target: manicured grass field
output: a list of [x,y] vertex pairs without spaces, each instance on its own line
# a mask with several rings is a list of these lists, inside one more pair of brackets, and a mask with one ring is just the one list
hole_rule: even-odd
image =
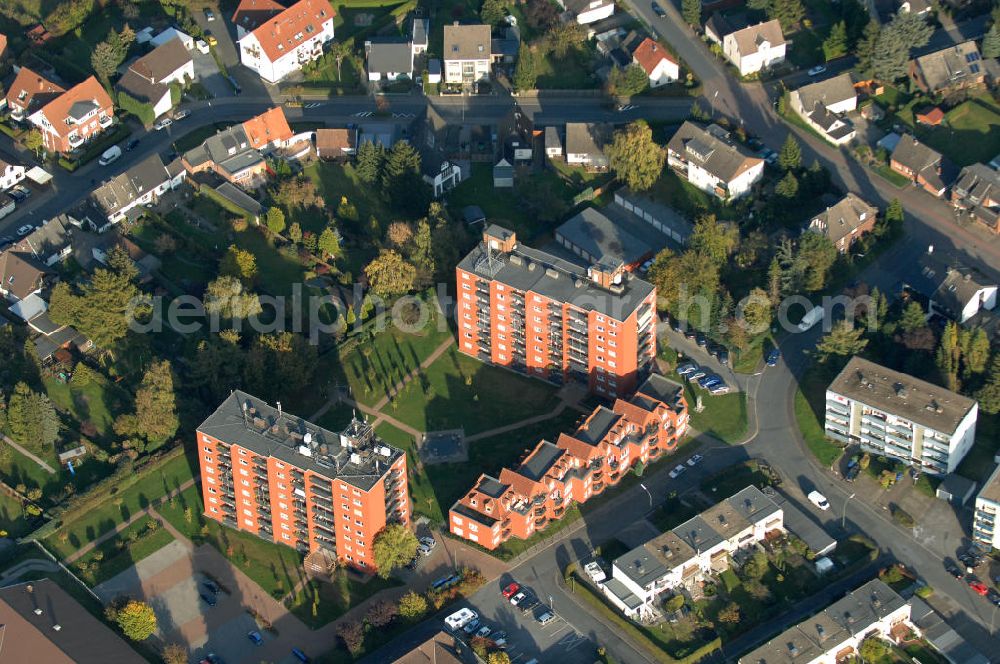
[[569,89],[592,89],[600,87],[601,81],[595,72],[594,55],[587,43],[584,48],[572,49],[562,58],[557,58],[552,52],[545,52],[540,49],[536,51],[536,70],[538,74],[536,85],[539,90],[556,89],[562,90]]
[[832,443],[825,437],[823,424],[819,420],[802,389],[796,391],[794,406],[794,411],[799,428],[808,448],[824,466],[830,466],[844,453],[842,448]]
[[[747,433],[747,418],[746,397],[743,392],[735,392],[723,395],[713,395],[689,382],[685,381],[685,394],[688,404],[691,426],[698,431],[712,435],[727,443],[735,443],[741,441]],[[700,413],[695,410],[697,395],[701,395],[704,408]]]
[[24,518],[20,501],[4,493],[0,493],[0,529],[7,531],[8,536],[14,538],[20,537],[30,531],[28,521]]
[[933,148],[943,153],[958,166],[988,162],[1000,152],[1000,108],[988,94],[982,94],[968,100],[947,112],[941,126],[918,132],[918,137]]
[[463,427],[467,435],[504,425],[551,411],[557,404],[556,389],[549,384],[502,369],[490,366],[462,354],[451,347],[425,371],[426,386],[421,380],[411,381],[397,398],[396,407],[388,406],[386,412],[421,431],[448,429]]
[[50,376],[43,379],[44,386],[47,394],[57,408],[68,413],[80,423],[90,422],[101,437],[107,435],[115,418],[122,413],[125,405],[129,399],[127,394],[117,386],[111,385],[102,377],[96,374],[94,380],[84,385],[73,383],[63,383]]
[[[164,464],[160,469],[150,472],[135,484],[88,511],[75,520],[66,524],[56,533],[46,538],[44,544],[58,556],[65,557],[112,529],[193,477],[189,460],[182,455]],[[66,533],[65,542],[60,535]]]
[[190,487],[173,500],[158,507],[157,511],[172,525],[196,544],[210,543],[273,597],[283,597],[302,578],[301,556],[291,547],[265,541],[254,535],[233,530],[202,516],[203,502],[197,487]]
[[[289,610],[311,628],[316,629],[338,618],[351,608],[382,590],[400,585],[400,582],[392,578],[386,580],[376,576],[363,583],[341,570],[332,583],[314,582],[298,593],[288,605]],[[316,609],[313,614],[314,601]]]

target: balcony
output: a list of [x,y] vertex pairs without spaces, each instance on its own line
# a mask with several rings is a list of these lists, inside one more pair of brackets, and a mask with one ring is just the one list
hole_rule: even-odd
[[101,113],[98,120],[99,124],[103,128],[107,128],[113,124],[113,117]]
[[68,135],[67,138],[70,147],[75,149],[83,144],[84,140],[79,134],[74,132]]

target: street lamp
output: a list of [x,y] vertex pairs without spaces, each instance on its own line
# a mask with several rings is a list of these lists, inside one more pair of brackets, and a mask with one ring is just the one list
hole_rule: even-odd
[[845,499],[844,504],[842,516],[842,529],[845,528],[846,522],[846,512],[849,501],[855,497],[856,493],[852,493]]
[[644,483],[640,483],[640,487],[646,492],[649,498],[650,510],[652,510],[653,506],[653,498],[651,493]]

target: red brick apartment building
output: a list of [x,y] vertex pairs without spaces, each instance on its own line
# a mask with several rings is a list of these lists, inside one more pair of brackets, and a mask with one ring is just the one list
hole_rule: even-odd
[[570,434],[561,433],[555,444],[542,439],[516,469],[504,468],[497,479],[483,473],[472,489],[450,509],[449,528],[452,533],[492,550],[512,537],[526,539],[552,522],[561,518],[571,504],[584,502],[619,482],[636,462],[648,463],[675,449],[688,427],[688,412],[682,386],[657,374],[650,375],[631,399],[617,399],[611,408],[599,406]]
[[367,422],[355,418],[344,431],[336,434],[281,410],[243,392],[235,391],[198,427],[197,434],[205,515],[227,526],[258,535],[266,540],[285,544],[311,556],[337,560],[367,573],[376,570],[372,545],[375,537],[389,522],[409,523],[411,518],[405,453],[381,441]]
[[592,393],[609,398],[631,393],[650,368],[656,352],[654,286],[628,273],[622,265],[595,264],[585,268],[542,251],[519,245],[514,232],[492,224],[484,228],[483,239],[456,267],[460,351],[487,362],[558,383],[575,378],[585,381]]

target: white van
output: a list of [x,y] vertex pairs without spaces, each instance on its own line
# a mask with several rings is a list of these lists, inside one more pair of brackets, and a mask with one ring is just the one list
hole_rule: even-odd
[[444,619],[445,624],[453,631],[458,631],[474,620],[478,619],[478,614],[474,611],[468,608],[462,608]]
[[110,164],[118,159],[122,156],[122,151],[120,147],[116,145],[106,150],[101,156],[99,160],[100,165],[105,166]]
[[799,332],[804,332],[812,328],[814,325],[822,320],[824,316],[824,310],[822,306],[816,306],[805,314],[798,326]]

